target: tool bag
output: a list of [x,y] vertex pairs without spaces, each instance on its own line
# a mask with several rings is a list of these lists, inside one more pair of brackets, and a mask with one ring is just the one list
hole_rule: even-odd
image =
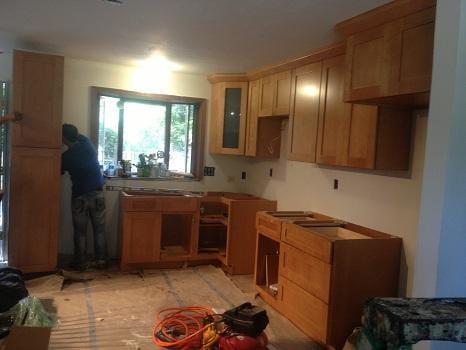
[[0,313],[4,312],[8,310],[15,305],[22,299],[28,296],[29,294],[27,290],[20,270],[13,268],[8,267],[4,268],[0,268]]

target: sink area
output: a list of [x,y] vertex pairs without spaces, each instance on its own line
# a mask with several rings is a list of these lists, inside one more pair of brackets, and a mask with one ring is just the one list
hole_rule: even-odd
[[131,188],[123,189],[122,187],[121,191],[123,196],[140,196],[155,197],[153,196],[162,197],[200,197],[204,196],[204,192],[196,191],[191,191],[175,189],[160,189],[138,188]]
[[149,191],[123,191],[123,195],[132,196],[178,196],[176,197],[183,196],[187,196],[186,194],[180,193],[161,192]]

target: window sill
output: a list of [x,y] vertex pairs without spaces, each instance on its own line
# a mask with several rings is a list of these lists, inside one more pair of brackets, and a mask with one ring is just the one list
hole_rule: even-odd
[[160,181],[187,182],[196,182],[201,180],[193,177],[143,177],[133,176],[129,177],[109,176],[104,176],[105,179],[108,180],[112,181],[117,180],[117,181],[124,180],[129,180],[150,181]]

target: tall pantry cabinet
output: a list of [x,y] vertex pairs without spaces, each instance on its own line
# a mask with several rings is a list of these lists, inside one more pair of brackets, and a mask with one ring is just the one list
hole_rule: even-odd
[[12,125],[9,219],[8,254],[9,265],[16,267],[27,273],[53,270],[57,266],[60,193],[61,126],[62,122],[63,80],[64,57],[15,50],[13,65],[13,111],[23,113],[23,120]]

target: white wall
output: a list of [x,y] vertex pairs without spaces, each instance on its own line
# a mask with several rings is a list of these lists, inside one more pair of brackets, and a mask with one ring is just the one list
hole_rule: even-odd
[[17,40],[14,36],[4,32],[0,32],[0,80],[4,80],[8,81],[12,79],[12,54],[13,48],[15,48],[18,44]]
[[[134,79],[139,73],[135,67],[117,65],[66,58],[65,63],[63,122],[75,124],[82,134],[89,135],[90,131],[90,86],[96,86],[129,90],[139,90],[138,82]],[[241,158],[231,157],[212,157],[206,151],[205,156],[205,166],[216,166],[215,177],[206,177],[201,181],[177,182],[173,181],[113,180],[107,181],[107,185],[164,188],[174,188],[198,190],[213,190],[236,191],[241,187],[240,176],[244,163]],[[179,73],[173,73],[162,85],[157,83],[150,92],[210,99],[210,85],[205,76]],[[64,176],[62,183],[61,226],[60,241],[60,253],[69,255],[73,252],[71,215],[70,208],[71,185],[68,176]],[[116,256],[117,246],[118,208],[118,192],[106,192],[107,214],[107,230],[110,252],[111,256]],[[227,181],[228,176],[234,176],[233,181]],[[208,145],[208,138],[205,142],[206,150]]]
[[[362,171],[351,171],[286,160],[287,131],[285,126],[282,135],[282,142],[281,157],[279,161],[250,162],[248,173],[247,191],[265,197],[278,200],[278,206],[280,210],[311,210],[330,215],[365,226],[402,237],[404,245],[403,265],[408,265],[402,267],[402,292],[406,287],[409,294],[412,287],[412,275],[416,246],[418,216],[424,152],[424,148],[427,118],[418,116],[416,120],[412,168],[411,177],[405,178],[384,176]],[[333,179],[339,179],[339,190],[333,190]],[[273,168],[273,176],[269,177],[269,168]]]

